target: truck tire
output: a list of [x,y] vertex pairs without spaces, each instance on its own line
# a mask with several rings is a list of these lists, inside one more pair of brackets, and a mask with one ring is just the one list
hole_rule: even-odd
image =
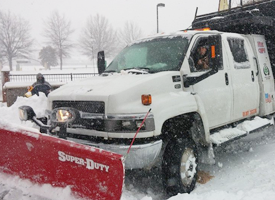
[[192,139],[186,138],[179,138],[169,142],[164,153],[162,165],[162,169],[163,183],[165,191],[168,196],[173,196],[179,193],[190,193],[194,188],[196,183],[197,177],[198,155],[196,145]]

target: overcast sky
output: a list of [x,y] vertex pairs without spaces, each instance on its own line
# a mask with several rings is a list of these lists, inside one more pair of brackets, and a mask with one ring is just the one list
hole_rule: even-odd
[[[52,11],[57,10],[62,14],[64,14],[68,20],[71,20],[73,29],[75,29],[74,37],[77,41],[79,33],[84,27],[89,16],[99,14],[105,16],[109,21],[113,28],[118,29],[123,27],[126,21],[130,21],[136,23],[142,30],[145,36],[156,32],[156,5],[159,3],[164,3],[165,7],[159,8],[159,28],[160,32],[170,32],[188,28],[191,24],[194,18],[196,7],[198,7],[198,14],[203,14],[211,12],[216,12],[218,9],[219,0],[0,0],[0,10],[5,11],[9,11],[20,16],[30,22],[32,29],[31,33],[38,43],[38,44],[43,45],[43,37],[41,37],[43,30],[43,20],[45,21],[50,15]],[[238,0],[232,0],[233,3]]]

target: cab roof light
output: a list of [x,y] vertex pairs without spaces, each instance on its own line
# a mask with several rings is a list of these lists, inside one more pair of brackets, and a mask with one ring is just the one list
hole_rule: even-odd
[[206,28],[194,29],[197,31],[208,31],[212,30],[208,27],[204,27]]
[[152,98],[150,94],[144,94],[141,96],[142,104],[145,105],[150,105],[152,102]]

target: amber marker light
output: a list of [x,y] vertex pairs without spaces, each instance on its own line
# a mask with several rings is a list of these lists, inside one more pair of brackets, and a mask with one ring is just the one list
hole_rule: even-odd
[[213,46],[215,45],[211,46],[211,58],[215,58],[216,56],[215,50],[215,46]]
[[193,30],[200,31],[208,31],[212,30],[208,27],[204,28],[195,29]]
[[152,102],[152,98],[150,94],[146,94],[145,96],[145,94],[141,96],[142,104],[145,105],[150,105]]
[[203,31],[210,31],[211,30],[208,26],[207,28],[203,28]]

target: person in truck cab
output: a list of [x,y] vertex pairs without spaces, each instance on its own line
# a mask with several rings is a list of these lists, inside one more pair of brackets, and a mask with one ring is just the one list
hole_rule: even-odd
[[200,44],[197,49],[198,56],[197,58],[198,60],[196,64],[196,70],[199,71],[210,69],[209,68],[208,51],[207,45],[205,44]]
[[38,73],[36,77],[37,81],[30,86],[29,90],[31,90],[31,94],[33,95],[37,94],[35,95],[39,96],[39,92],[43,92],[47,97],[48,95],[51,91],[51,85],[46,81],[45,80],[44,76],[40,73]]

